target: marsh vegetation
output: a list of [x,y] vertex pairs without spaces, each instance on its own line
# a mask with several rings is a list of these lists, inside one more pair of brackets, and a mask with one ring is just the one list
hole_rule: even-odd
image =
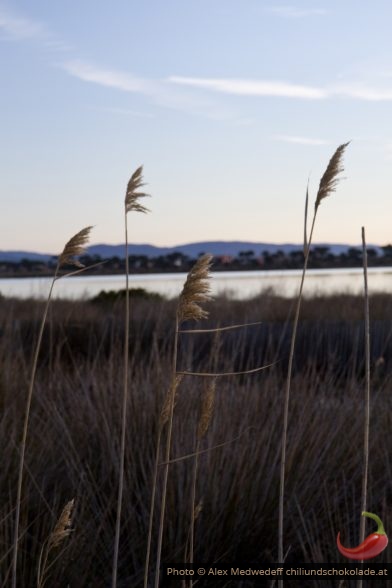
[[[35,586],[40,549],[66,503],[75,497],[74,529],[50,571],[50,586],[104,587],[110,584],[118,483],[121,400],[123,374],[124,302],[121,298],[108,303],[53,301],[39,359],[30,423],[21,514],[21,539],[18,564],[20,586]],[[204,327],[262,320],[262,324],[220,334],[218,371],[244,371],[262,363],[276,363],[267,370],[245,376],[218,378],[214,414],[201,448],[236,440],[200,456],[197,494],[203,505],[195,526],[195,561],[276,561],[282,403],[295,301],[266,293],[249,301],[216,300],[207,305],[210,315]],[[335,545],[337,530],[344,530],[348,543],[358,537],[362,465],[363,394],[365,376],[362,297],[342,296],[307,299],[299,324],[294,361],[288,434],[284,540],[290,548],[287,562],[339,561]],[[132,392],[128,398],[123,514],[120,541],[118,586],[142,586],[156,444],[160,409],[170,382],[176,301],[134,299],[132,303],[129,374]],[[0,303],[0,431],[2,442],[0,537],[0,578],[3,586],[9,581],[20,437],[31,361],[44,303],[5,299]],[[392,301],[389,295],[371,296],[371,343],[372,391],[369,502],[390,529],[392,520],[389,509],[392,466],[389,435],[391,429],[392,325]],[[163,561],[183,562],[189,529],[189,516],[193,460],[184,460],[170,466],[163,547]],[[186,376],[179,389],[173,426],[173,458],[194,452],[202,388],[199,377]],[[213,334],[183,335],[179,343],[179,368],[209,370],[215,351]],[[158,483],[157,517],[161,487]],[[388,561],[385,552],[379,561]]]

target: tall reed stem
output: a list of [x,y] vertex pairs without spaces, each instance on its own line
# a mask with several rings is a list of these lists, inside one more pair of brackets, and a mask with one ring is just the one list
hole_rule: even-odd
[[[194,557],[194,542],[195,520],[196,496],[196,487],[198,470],[199,458],[200,444],[200,440],[198,437],[195,450],[196,454],[193,461],[192,481],[191,492],[191,518],[190,525],[189,548],[189,563],[193,565]],[[192,588],[193,586],[193,580],[194,579],[190,578],[189,586]]]
[[[161,502],[161,508],[158,535],[158,541],[156,563],[155,588],[159,588],[160,571],[164,524],[166,505],[167,489],[169,470],[172,439],[173,420],[174,414],[175,396],[174,392],[171,396],[170,401],[169,417],[167,427],[167,434],[164,458],[165,461],[163,477],[163,486]],[[178,314],[176,317],[174,341],[174,345],[172,365],[172,379],[175,380],[176,376],[178,345],[178,335],[179,325]]]
[[[365,228],[362,226],[362,240],[363,262],[364,284],[364,306],[365,328],[365,408],[364,431],[364,444],[363,463],[362,484],[361,507],[361,512],[367,511],[367,490],[369,462],[369,440],[370,418],[370,332],[368,283],[367,270],[367,252],[366,245]],[[360,526],[360,543],[364,542],[365,534],[365,517],[361,517]],[[357,588],[362,588],[362,580],[360,579],[357,584]]]
[[166,506],[167,487],[171,452],[173,423],[175,400],[175,391],[177,386],[179,374],[177,371],[177,361],[179,330],[180,326],[184,321],[191,320],[199,320],[208,316],[208,312],[201,307],[200,303],[210,300],[209,292],[210,288],[209,283],[209,275],[212,259],[212,255],[206,254],[200,257],[189,272],[178,302],[176,315],[174,343],[172,367],[172,392],[169,398],[169,406],[162,411],[167,413],[165,420],[165,424],[167,421],[167,432],[164,464],[163,485],[159,528],[158,535],[158,541],[156,565],[155,588],[159,588],[159,582],[164,523]]
[[152,487],[152,494],[149,517],[149,523],[147,543],[144,577],[144,582],[143,587],[148,588],[148,579],[150,559],[151,552],[152,534],[154,514],[157,483],[160,451],[161,445],[162,432],[163,428],[161,424],[159,424],[157,444],[155,457],[154,468],[153,480]]
[[17,566],[21,502],[23,475],[25,460],[26,445],[31,406],[39,355],[45,326],[54,286],[56,280],[66,276],[58,276],[59,269],[65,265],[73,265],[81,269],[66,275],[71,275],[85,270],[84,266],[78,261],[73,258],[83,254],[92,227],[90,226],[83,229],[76,234],[68,241],[59,257],[51,284],[40,326],[38,337],[34,352],[32,367],[30,375],[26,404],[24,421],[20,451],[15,516],[15,525],[13,547],[12,570],[12,588],[16,588],[17,584]]
[[17,490],[14,537],[13,548],[12,573],[12,588],[17,588],[17,570],[18,548],[19,535],[20,515],[22,488],[26,446],[32,399],[35,381],[35,378],[44,329],[47,317],[53,290],[59,268],[59,264],[57,264],[54,276],[50,288],[43,315],[41,321],[38,337],[34,352],[33,361],[30,377],[26,403],[23,430],[20,451]]
[[125,235],[125,258],[126,280],[125,313],[124,359],[123,392],[122,399],[121,433],[119,467],[119,479],[115,533],[113,561],[112,576],[112,588],[116,588],[117,584],[119,549],[123,495],[124,484],[125,452],[127,417],[128,391],[129,353],[129,329],[130,313],[129,290],[129,267],[128,244],[128,235],[127,212],[134,211],[145,213],[149,210],[138,201],[142,198],[149,195],[137,190],[144,185],[142,176],[143,168],[141,165],[132,175],[127,185],[126,194],[124,203],[125,207],[124,213]]
[[[306,224],[308,200],[308,190],[306,197],[304,232],[304,254],[305,256],[299,292],[297,301],[290,347],[284,401],[280,475],[279,504],[278,541],[278,562],[283,564],[284,560],[283,538],[284,526],[284,502],[285,486],[286,454],[288,425],[289,405],[291,385],[294,352],[302,297],[303,288],[308,262],[313,233],[318,209],[322,200],[330,195],[336,188],[338,181],[337,176],[343,169],[341,162],[343,154],[348,144],[348,142],[339,146],[330,160],[326,170],[321,178],[315,204],[313,218],[310,232],[309,239],[306,238]],[[280,588],[283,588],[284,582],[281,578],[278,583]]]
[[119,479],[116,520],[114,548],[112,579],[112,588],[115,588],[117,584],[118,564],[120,535],[124,480],[125,460],[126,432],[127,415],[128,393],[129,350],[129,327],[130,313],[129,290],[129,268],[128,245],[128,236],[127,215],[125,212],[125,258],[126,280],[125,311],[124,359],[123,389],[122,402],[121,439],[120,452]]
[[[309,239],[305,248],[305,256],[299,292],[297,300],[290,347],[284,402],[283,427],[282,438],[281,456],[280,479],[279,506],[278,549],[278,562],[283,563],[284,556],[283,545],[284,509],[285,474],[286,462],[286,453],[289,409],[289,405],[291,385],[293,360],[300,311],[302,299],[302,295],[306,272],[309,258],[310,248],[317,212],[317,207],[314,213]],[[283,581],[279,579],[279,586],[283,586]]]

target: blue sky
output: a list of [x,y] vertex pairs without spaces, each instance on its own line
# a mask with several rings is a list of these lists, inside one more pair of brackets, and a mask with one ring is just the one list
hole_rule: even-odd
[[290,3],[262,0],[134,0],[64,2],[47,0],[0,2],[0,66],[1,70],[0,249],[29,249],[56,253],[77,230],[93,223],[92,242],[118,243],[123,241],[123,204],[126,184],[133,171],[143,163],[151,215],[129,214],[130,242],[169,245],[206,240],[241,240],[275,242],[300,242],[303,234],[303,203],[309,174],[311,200],[315,197],[320,177],[338,144],[351,140],[345,159],[345,174],[336,194],[321,204],[314,240],[359,243],[361,226],[365,224],[368,243],[383,244],[392,242],[392,38],[390,31],[392,4],[387,0],[359,3],[353,0],[300,0]]

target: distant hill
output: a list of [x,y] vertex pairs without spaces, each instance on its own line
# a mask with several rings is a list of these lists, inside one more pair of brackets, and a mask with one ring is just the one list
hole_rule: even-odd
[[19,263],[23,259],[27,259],[32,261],[47,262],[54,257],[50,254],[43,254],[34,252],[26,251],[0,251],[0,262],[3,261]]
[[[202,253],[210,253],[214,255],[227,255],[238,256],[239,252],[253,250],[256,256],[265,251],[272,254],[280,250],[286,254],[292,251],[302,250],[302,245],[290,243],[277,244],[260,242],[236,241],[205,241],[178,245],[170,247],[159,247],[148,244],[130,244],[129,249],[130,255],[145,255],[149,257],[155,257],[172,253],[179,252],[192,258],[196,258]],[[99,255],[102,257],[111,257],[113,256],[124,257],[124,245],[111,245],[100,244],[89,247],[87,251],[91,255]],[[345,252],[354,245],[345,244],[323,243],[315,243],[311,247],[329,247],[331,253],[338,255]],[[380,256],[382,252],[381,247],[374,245],[368,245],[368,248],[374,248]],[[360,244],[356,248],[361,249]]]
[[[292,251],[302,250],[302,245],[289,243],[278,244],[258,242],[238,241],[205,241],[165,247],[160,247],[149,244],[129,244],[129,255],[143,255],[149,257],[156,257],[178,252],[195,259],[202,253],[210,253],[214,255],[229,255],[235,257],[242,251],[253,251],[257,257],[265,251],[272,254],[280,250],[286,254]],[[23,251],[0,251],[0,261],[18,262],[24,259],[46,262],[51,259],[54,255]],[[98,255],[103,258],[117,257],[124,258],[124,245],[97,244],[87,248],[86,252],[90,255]],[[312,247],[327,247],[335,256],[345,252],[354,245],[329,243],[315,243]],[[383,253],[381,247],[374,245],[368,245],[368,248],[373,248],[379,256]],[[356,248],[360,249],[359,244]]]

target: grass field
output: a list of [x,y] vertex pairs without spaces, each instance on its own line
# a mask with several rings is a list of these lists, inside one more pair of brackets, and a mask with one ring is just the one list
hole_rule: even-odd
[[[51,306],[40,355],[28,437],[21,517],[18,575],[21,588],[35,586],[40,551],[67,501],[76,498],[72,534],[50,560],[47,586],[100,588],[110,585],[117,498],[124,327],[124,301],[98,303],[55,301]],[[263,320],[262,324],[222,334],[217,357],[212,334],[180,335],[178,369],[198,371],[208,370],[213,361],[218,371],[239,371],[274,362],[273,366],[256,374],[218,378],[214,414],[202,448],[233,441],[200,456],[196,495],[203,508],[195,523],[195,562],[276,562],[282,408],[294,302],[267,292],[250,301],[217,300],[207,305],[210,315],[203,328]],[[339,529],[346,545],[358,543],[363,452],[364,358],[363,299],[345,295],[305,300],[300,320],[294,362],[288,436],[284,543],[290,547],[286,562],[344,562],[336,548],[336,536]],[[124,588],[142,586],[158,422],[163,399],[170,382],[175,306],[175,301],[132,299],[129,379],[130,385],[118,585]],[[2,443],[0,534],[0,584],[6,586],[10,577],[18,453],[31,360],[44,303],[4,299],[0,300],[0,432]],[[392,527],[391,498],[392,459],[391,454],[392,298],[388,295],[376,295],[370,298],[372,384],[368,510],[379,513],[387,530]],[[192,462],[191,458],[171,465],[162,561],[183,562],[189,534]],[[173,458],[194,452],[201,395],[206,379],[185,376],[178,390],[173,436]],[[390,562],[389,547],[376,561]],[[324,588],[336,584],[322,581]]]

